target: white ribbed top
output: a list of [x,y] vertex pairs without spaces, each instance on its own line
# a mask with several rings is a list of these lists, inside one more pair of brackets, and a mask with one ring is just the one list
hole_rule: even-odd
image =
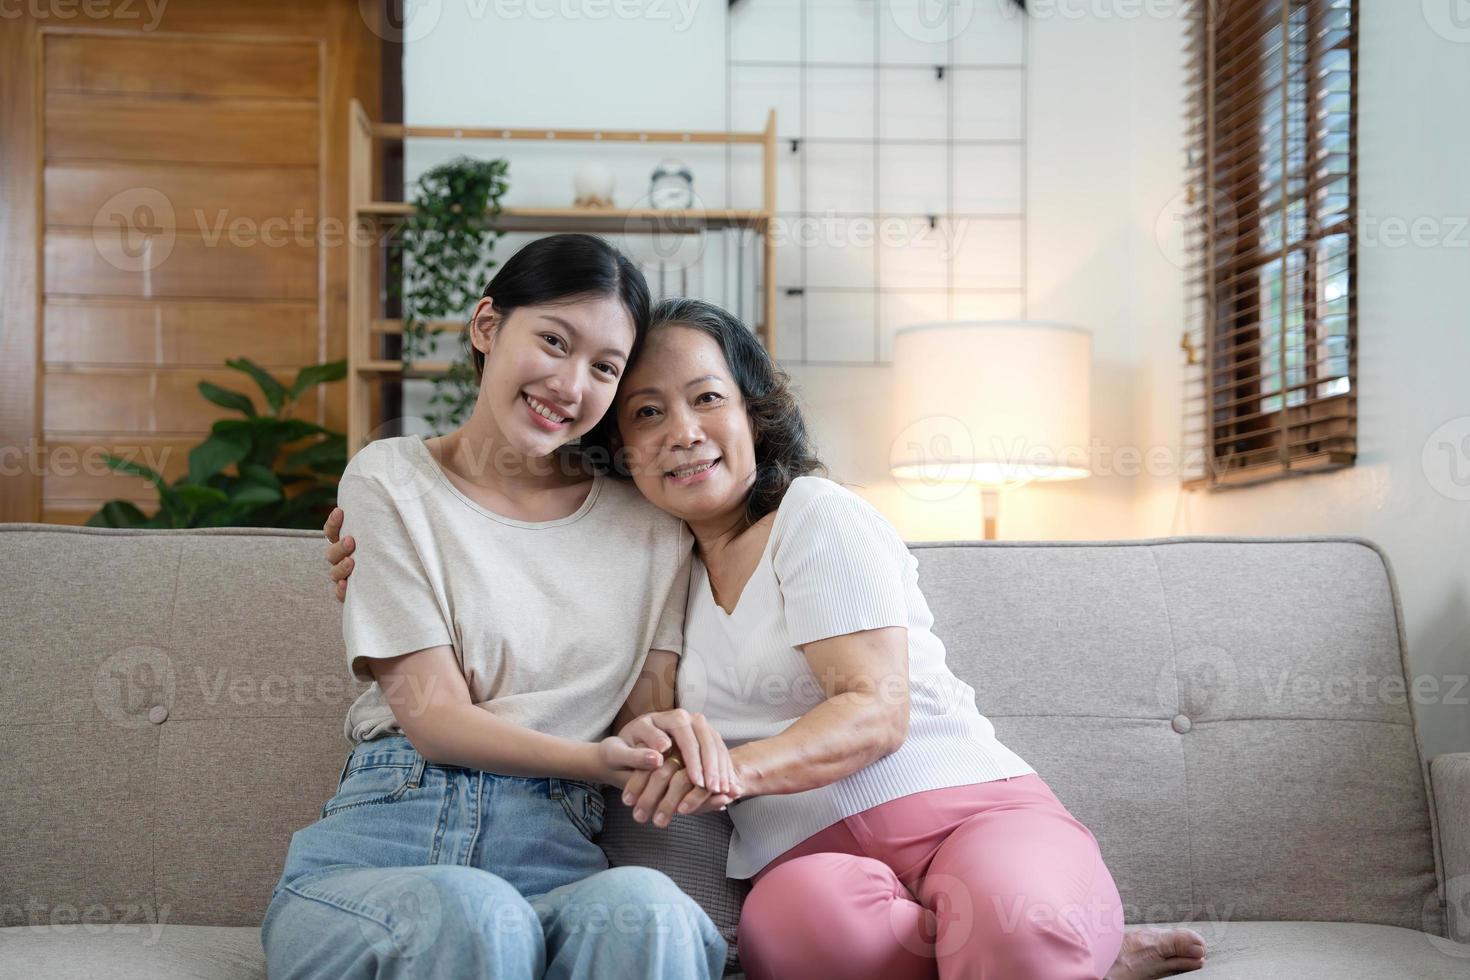
[[796,794],[757,797],[737,802],[728,809],[734,825],[726,871],[731,878],[749,878],[786,850],[848,816],[912,793],[1027,774],[1036,771],[996,739],[993,727],[976,709],[973,689],[948,671],[943,644],[932,632],[933,617],[917,583],[917,562],[891,525],[873,507],[842,486],[820,477],[802,477],[793,482],[777,513],[764,554],[729,615],[713,599],[706,568],[697,559],[691,583],[678,683],[680,705],[704,713],[730,746],[777,735],[827,696],[799,647],[831,636],[891,626],[907,627],[909,645],[910,723],[906,740],[896,752],[828,786]]

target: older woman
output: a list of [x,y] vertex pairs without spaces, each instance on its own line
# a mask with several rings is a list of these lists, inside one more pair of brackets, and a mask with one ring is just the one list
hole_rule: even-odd
[[1092,834],[1070,814],[1030,766],[1002,744],[975,705],[973,691],[950,672],[917,581],[916,562],[888,522],[855,494],[821,476],[787,381],[740,322],[715,306],[673,300],[657,308],[646,348],[627,373],[616,404],[623,463],[647,499],[689,524],[697,544],[677,678],[681,705],[702,714],[729,744],[737,788],[720,794],[682,766],[676,753],[655,772],[633,774],[623,792],[637,819],[665,825],[677,815],[728,806],[734,829],[726,872],[755,881],[739,925],[741,960],[751,978],[1043,978],[1152,977],[1202,966],[1204,941],[1190,930],[1124,932],[1120,898]]
[[[659,508],[686,520],[697,544],[678,676],[681,705],[697,707],[727,742],[742,796],[728,807],[734,827],[727,873],[756,881],[740,919],[740,954],[751,978],[866,977],[1097,978],[1114,966],[1124,939],[1121,901],[1092,834],[1066,810],[1032,767],[1002,744],[975,705],[974,692],[948,670],[929,608],[917,584],[916,561],[886,519],[852,492],[818,475],[799,409],[782,376],[742,324],[722,310],[693,300],[661,305],[645,351],[626,377],[615,408],[629,468],[640,491]],[[709,806],[711,791],[695,787],[674,758],[654,773],[635,773],[623,794],[638,818],[668,819]],[[1187,955],[1168,968],[1196,968],[1204,952],[1194,933],[1171,939]]]

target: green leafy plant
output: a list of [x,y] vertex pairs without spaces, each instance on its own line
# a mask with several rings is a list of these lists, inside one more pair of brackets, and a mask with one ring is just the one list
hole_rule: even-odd
[[[466,321],[496,263],[490,256],[501,233],[492,227],[508,185],[506,160],[478,160],[462,156],[425,172],[416,183],[411,199],[415,209],[403,226],[388,278],[390,292],[401,300],[404,327],[401,358],[406,368],[430,354],[436,337],[448,331],[445,321]],[[472,408],[478,393],[467,340],[463,334],[447,372],[434,378],[425,418],[440,433],[463,422]]]
[[303,367],[288,386],[247,358],[226,361],[226,365],[253,378],[270,411],[262,414],[249,396],[201,380],[197,389],[210,402],[243,415],[214,422],[209,437],[189,451],[187,474],[170,484],[152,468],[108,454],[106,461],[113,470],[142,477],[155,485],[160,499],[160,509],[151,517],[126,500],[109,500],[86,523],[91,526],[133,528],[185,528],[227,526],[319,528],[336,497],[338,480],[346,463],[346,437],[341,433],[289,415],[302,396],[317,385],[342,380],[346,374],[346,362],[341,360]]

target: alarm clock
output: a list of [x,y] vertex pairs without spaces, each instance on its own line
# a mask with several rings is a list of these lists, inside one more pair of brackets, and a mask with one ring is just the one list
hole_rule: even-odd
[[652,175],[649,198],[653,207],[661,209],[687,209],[693,206],[694,197],[692,185],[692,173],[682,161],[671,158],[663,161],[655,168]]

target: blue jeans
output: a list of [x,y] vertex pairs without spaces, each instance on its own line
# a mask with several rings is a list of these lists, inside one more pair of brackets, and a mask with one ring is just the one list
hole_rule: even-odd
[[337,791],[323,806],[321,820],[294,834],[261,928],[271,980],[303,978],[476,978],[583,980],[591,978],[719,978],[727,946],[704,911],[660,872],[640,867],[610,868],[594,838],[601,831],[604,805],[600,786],[572,779],[511,777],[460,767],[428,764],[403,735],[390,735],[356,745],[344,764]]

